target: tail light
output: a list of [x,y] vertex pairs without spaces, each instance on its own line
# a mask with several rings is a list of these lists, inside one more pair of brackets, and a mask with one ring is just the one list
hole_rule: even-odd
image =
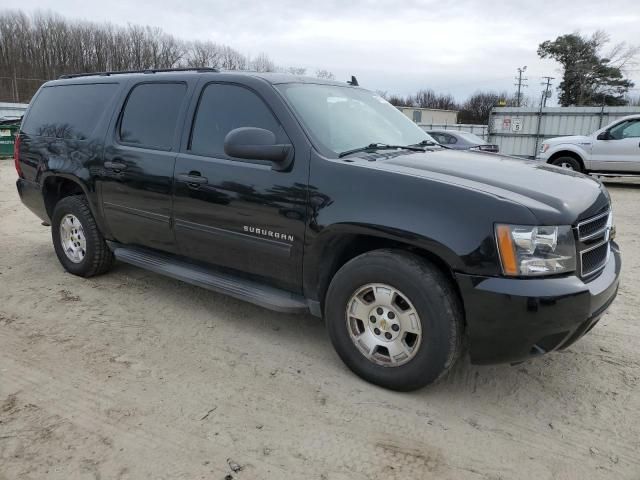
[[15,136],[14,147],[14,158],[15,168],[19,177],[23,178],[23,173],[21,169],[19,158],[20,154],[20,147],[21,139],[19,134]]

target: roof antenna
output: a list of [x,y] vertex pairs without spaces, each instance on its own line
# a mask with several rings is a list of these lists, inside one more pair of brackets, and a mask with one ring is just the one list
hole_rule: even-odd
[[352,86],[359,86],[359,84],[355,76],[352,75],[350,81],[347,81],[347,85],[348,84]]

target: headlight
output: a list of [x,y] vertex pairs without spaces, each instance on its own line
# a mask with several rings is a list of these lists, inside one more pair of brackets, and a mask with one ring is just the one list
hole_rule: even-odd
[[545,153],[549,148],[549,144],[547,144],[543,143],[540,147],[540,153]]
[[548,275],[570,272],[576,270],[576,253],[574,237],[570,226],[527,226],[498,224],[495,228],[497,242],[503,273],[509,276],[525,276]]

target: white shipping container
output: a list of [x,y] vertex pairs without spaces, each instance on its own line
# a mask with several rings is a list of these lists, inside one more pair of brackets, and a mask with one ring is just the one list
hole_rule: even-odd
[[0,102],[0,119],[5,118],[14,118],[23,116],[29,104],[17,103],[8,103]]
[[416,107],[405,107],[399,106],[398,109],[406,116],[417,124],[424,123],[451,124],[456,124],[458,112],[457,111],[437,109],[432,109]]

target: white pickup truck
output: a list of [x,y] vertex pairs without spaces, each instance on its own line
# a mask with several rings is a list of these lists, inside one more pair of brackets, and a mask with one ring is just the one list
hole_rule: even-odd
[[536,160],[581,172],[617,174],[640,174],[640,115],[632,115],[619,119],[587,136],[570,136],[551,138],[543,141]]

